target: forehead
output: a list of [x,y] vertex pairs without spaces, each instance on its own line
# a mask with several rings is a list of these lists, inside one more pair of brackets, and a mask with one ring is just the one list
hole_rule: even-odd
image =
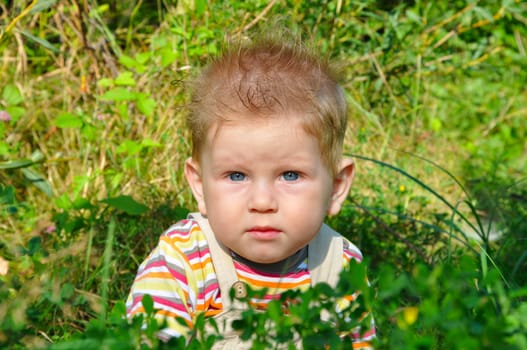
[[293,116],[288,118],[273,117],[265,118],[241,119],[240,118],[225,120],[216,123],[211,126],[207,133],[205,143],[202,151],[217,154],[254,154],[268,152],[267,156],[283,156],[290,154],[310,153],[314,156],[321,156],[318,139],[306,131],[301,119]]
[[213,143],[221,135],[228,133],[239,133],[239,136],[244,136],[247,134],[259,134],[266,135],[270,137],[276,136],[279,134],[283,136],[301,136],[308,135],[316,139],[315,136],[308,132],[307,123],[303,116],[292,114],[281,114],[283,115],[247,116],[243,116],[235,115],[219,118],[211,123],[205,135],[205,142],[208,144]]

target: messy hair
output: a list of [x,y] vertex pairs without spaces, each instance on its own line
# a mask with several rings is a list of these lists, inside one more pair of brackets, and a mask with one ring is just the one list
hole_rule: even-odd
[[327,60],[313,52],[298,40],[286,41],[268,36],[257,40],[242,42],[232,45],[210,63],[193,82],[191,86],[192,96],[190,112],[187,119],[192,138],[192,157],[198,161],[209,129],[217,123],[233,119],[240,120],[247,118],[283,117],[300,118],[305,131],[315,137],[318,141],[324,165],[335,174],[340,160],[347,121],[347,109],[344,94]]

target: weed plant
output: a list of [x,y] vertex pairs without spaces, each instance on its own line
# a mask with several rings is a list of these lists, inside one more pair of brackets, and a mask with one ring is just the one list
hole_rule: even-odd
[[[154,335],[161,326],[154,321],[151,300],[144,300],[147,316],[127,321],[123,304],[139,263],[156,244],[160,232],[195,208],[180,168],[190,149],[184,121],[188,99],[185,84],[228,40],[242,38],[278,20],[294,32],[301,32],[338,63],[350,108],[350,124],[344,149],[357,160],[357,174],[352,192],[341,214],[329,222],[359,246],[367,258],[366,263],[344,272],[337,290],[321,285],[303,294],[289,293],[263,313],[247,312],[236,324],[257,348],[271,348],[302,336],[305,348],[343,348],[350,345],[337,335],[355,325],[363,308],[372,309],[378,329],[377,349],[527,349],[527,182],[527,135],[525,82],[527,78],[527,4],[518,0],[488,1],[264,1],[224,2],[204,1],[11,1],[0,3],[0,347],[11,349],[34,348],[72,349],[209,348],[219,335],[201,332],[209,321],[199,317],[190,344],[177,339],[163,344]],[[361,289],[361,302],[338,315],[333,309],[337,297]],[[299,300],[286,317],[279,310],[286,298]],[[323,308],[331,314],[330,322],[322,322],[317,316]],[[360,279],[367,265],[370,287]]]

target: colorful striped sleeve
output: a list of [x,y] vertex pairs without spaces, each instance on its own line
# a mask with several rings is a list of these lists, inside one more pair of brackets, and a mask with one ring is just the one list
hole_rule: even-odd
[[[149,294],[153,299],[156,312],[155,317],[161,320],[166,320],[168,327],[160,332],[159,337],[164,338],[185,335],[192,328],[195,315],[200,312],[205,311],[209,314],[222,309],[217,280],[213,268],[207,243],[205,238],[195,221],[183,220],[174,225],[161,236],[157,246],[140,266],[127,300],[127,313],[129,317],[145,312],[141,302],[144,295]],[[187,327],[177,322],[178,318],[184,320]]]

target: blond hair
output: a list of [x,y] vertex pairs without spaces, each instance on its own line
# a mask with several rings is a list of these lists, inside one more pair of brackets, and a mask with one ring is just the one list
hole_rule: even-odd
[[192,155],[198,162],[209,128],[217,123],[234,117],[241,120],[244,118],[289,117],[301,118],[302,124],[306,132],[317,138],[323,163],[335,174],[341,157],[343,141],[347,123],[347,108],[344,94],[327,60],[315,54],[299,41],[290,42],[268,37],[249,42],[239,43],[230,47],[221,55],[213,60],[192,83],[192,100],[187,122],[192,134]]

